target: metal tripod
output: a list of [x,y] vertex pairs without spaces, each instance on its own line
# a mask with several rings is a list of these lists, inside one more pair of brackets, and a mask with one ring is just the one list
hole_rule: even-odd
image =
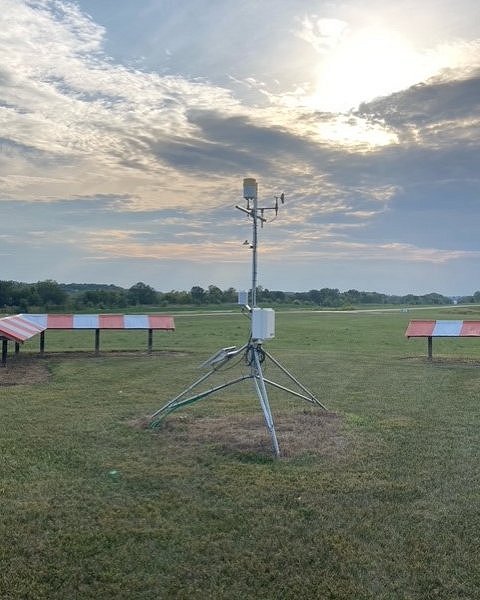
[[[150,416],[150,427],[158,427],[165,417],[178,409],[203,399],[230,386],[249,379],[253,380],[254,386],[264,415],[266,426],[270,434],[274,453],[276,457],[281,456],[267,392],[267,385],[284,391],[296,397],[300,398],[327,410],[325,406],[276,359],[262,347],[261,343],[251,340],[241,348],[231,347],[223,348],[209,359],[201,366],[210,366],[210,370]],[[213,375],[219,371],[234,358],[242,355],[249,368],[249,373],[240,376],[190,396],[188,394]],[[267,358],[296,386],[297,390],[286,387],[264,376],[262,365]]]
[[[248,300],[244,303],[250,314],[251,324],[251,333],[249,341],[238,349],[234,346],[223,348],[203,363],[202,367],[208,367],[209,371],[150,416],[150,427],[157,427],[168,414],[180,408],[193,403],[230,386],[249,379],[253,380],[254,386],[260,402],[264,416],[266,425],[272,440],[273,450],[276,457],[281,456],[267,392],[267,385],[284,391],[327,410],[325,406],[304,386],[277,360],[262,347],[263,340],[260,336],[255,337],[253,329],[253,313],[257,306],[256,300],[257,286],[257,258],[258,236],[258,221],[262,227],[266,220],[264,216],[265,211],[274,210],[276,217],[279,208],[278,199],[284,204],[284,195],[275,198],[275,205],[271,207],[259,207],[257,197],[257,183],[255,179],[244,179],[244,197],[247,202],[247,207],[236,206],[236,208],[247,214],[252,220],[252,241],[249,245],[252,250],[252,273],[251,306],[248,305]],[[249,372],[229,381],[190,396],[187,395],[236,357],[243,357],[246,364],[249,368]],[[296,386],[297,390],[293,390],[265,377],[261,366],[267,358]]]

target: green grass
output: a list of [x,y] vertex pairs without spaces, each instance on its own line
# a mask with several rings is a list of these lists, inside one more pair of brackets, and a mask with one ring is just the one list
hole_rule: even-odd
[[[155,353],[146,355],[146,332],[102,333],[102,350],[142,350],[79,356],[54,351],[93,350],[93,332],[47,332],[47,358],[37,357],[38,340],[29,343],[7,369],[25,360],[46,366],[51,374],[46,381],[0,388],[1,500],[0,599],[209,599],[474,599],[480,596],[480,576],[477,566],[480,541],[479,444],[480,340],[434,340],[434,361],[426,360],[426,340],[406,340],[403,334],[410,318],[480,318],[480,314],[469,308],[468,316],[442,308],[431,311],[400,313],[277,313],[277,338],[268,343],[268,350],[304,382],[339,418],[321,442],[314,427],[294,432],[305,439],[295,452],[277,462],[270,457],[268,435],[260,426],[261,446],[237,430],[262,415],[250,385],[233,387],[170,416],[158,433],[131,426],[131,421],[150,413],[201,375],[196,366],[221,346],[244,343],[249,322],[239,314],[195,317],[187,314],[176,316],[177,332],[155,334]],[[276,392],[271,395],[272,410],[277,419],[280,447],[287,447],[282,422],[307,422],[318,414],[306,404]]]

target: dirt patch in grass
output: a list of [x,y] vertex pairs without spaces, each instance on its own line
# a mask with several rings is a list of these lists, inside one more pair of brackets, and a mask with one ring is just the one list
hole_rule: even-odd
[[176,356],[180,357],[187,356],[189,353],[173,350],[161,350],[149,352],[142,350],[110,350],[100,351],[98,354],[91,351],[71,350],[73,351],[49,352],[45,352],[41,358],[54,359],[67,359],[90,358],[100,358],[104,357],[113,358],[117,357],[119,358],[131,356],[133,357],[160,356]]
[[42,356],[36,355],[21,354],[13,356],[9,356],[5,367],[0,367],[0,387],[20,385],[32,385],[46,382],[50,377],[50,371],[48,367],[48,361],[53,361],[76,360],[80,358],[99,358],[106,357],[110,358],[131,356],[134,357],[157,356],[185,356],[186,353],[175,351],[154,351],[150,353],[143,351],[122,351],[115,350],[102,352],[98,354],[86,351],[73,351],[44,353]]
[[0,368],[0,387],[20,385],[33,385],[47,382],[50,376],[50,372],[46,362],[38,359],[38,357],[17,356],[8,361],[6,367]]
[[[159,435],[168,435],[173,444],[204,445],[213,446],[224,453],[237,455],[246,457],[250,455],[272,456],[272,445],[270,435],[265,425],[262,412],[257,415],[232,415],[221,417],[195,417],[179,415],[169,417],[157,428],[149,430]],[[347,442],[342,433],[342,419],[336,413],[324,411],[320,409],[293,413],[278,412],[274,415],[276,431],[282,458],[290,458],[308,455],[336,456],[344,452]],[[130,422],[132,426],[143,429],[148,429],[148,417]]]
[[433,357],[430,362],[434,365],[439,367],[445,366],[449,367],[452,366],[473,367],[477,368],[480,367],[480,362],[478,358],[460,357],[442,357]]
[[431,360],[426,356],[408,356],[406,357],[401,357],[400,360],[408,361],[414,363],[423,364],[441,367],[449,367],[456,366],[477,368],[480,367],[480,361],[478,358],[446,356],[433,356]]

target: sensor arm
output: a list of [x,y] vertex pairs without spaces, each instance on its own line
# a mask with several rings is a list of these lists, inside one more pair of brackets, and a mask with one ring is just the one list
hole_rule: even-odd
[[[245,208],[238,205],[235,205],[235,207],[249,216],[253,218],[255,217],[253,208],[249,210]],[[257,214],[256,217],[258,219],[263,222],[266,222],[267,220],[266,218],[262,217]]]

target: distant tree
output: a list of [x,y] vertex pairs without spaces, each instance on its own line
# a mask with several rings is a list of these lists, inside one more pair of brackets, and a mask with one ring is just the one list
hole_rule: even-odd
[[361,302],[364,304],[384,304],[388,302],[388,295],[376,292],[361,292]]
[[410,305],[419,305],[421,304],[421,300],[419,296],[411,294],[407,294],[404,298],[404,303]]
[[312,301],[315,304],[322,306],[326,306],[333,307],[341,305],[341,301],[340,294],[338,289],[327,288],[323,288],[320,290],[310,290],[308,293],[308,299]]
[[207,294],[206,299],[207,303],[218,304],[222,303],[223,299],[223,293],[221,289],[214,285],[209,285]]
[[226,290],[223,291],[223,301],[226,303],[236,303],[237,301],[237,291],[232,287],[231,287]]
[[159,298],[162,305],[175,304],[182,304],[181,297],[186,296],[188,300],[184,303],[190,303],[190,296],[188,292],[172,290],[171,291],[159,294]]
[[176,299],[176,303],[182,305],[184,305],[191,304],[192,300],[191,295],[189,292],[185,291],[179,291],[177,294]]
[[192,302],[191,296],[189,292],[185,291],[181,291],[171,290],[172,291],[160,294],[160,300],[163,305],[174,304],[184,305],[189,304]]
[[190,291],[191,299],[192,297],[192,302],[196,304],[201,304],[205,302],[206,297],[206,293],[204,289],[202,287],[198,286],[193,286]]
[[20,293],[20,298],[18,302],[18,307],[21,312],[27,312],[33,307],[39,307],[42,305],[42,301],[38,293],[35,285],[21,284],[23,289]]
[[68,295],[55,280],[45,280],[35,283],[34,287],[40,301],[45,307],[52,306],[63,306],[67,301]]
[[269,296],[272,301],[277,302],[284,302],[286,297],[286,296],[284,292],[279,290],[273,290],[269,292]]
[[298,301],[300,303],[311,302],[308,292],[295,292],[294,295],[294,299]]
[[351,289],[343,293],[343,297],[345,302],[347,303],[356,304],[360,304],[362,300],[362,293],[359,291],[355,289]]
[[260,285],[258,285],[256,289],[256,297],[257,301],[261,302],[268,298],[268,289],[266,292],[265,289]]
[[14,281],[1,280],[0,283],[0,307],[7,307],[12,305],[13,297]]
[[150,286],[142,282],[139,282],[134,285],[128,289],[128,300],[130,304],[135,305],[153,305],[158,303],[159,299],[157,292]]
[[452,300],[449,298],[437,293],[430,293],[422,296],[421,295],[422,303],[426,304],[441,305],[452,304]]
[[127,293],[125,290],[117,291],[113,291],[105,289],[100,289],[96,290],[88,290],[75,296],[74,305],[78,310],[85,307],[94,308],[123,308],[127,306]]

